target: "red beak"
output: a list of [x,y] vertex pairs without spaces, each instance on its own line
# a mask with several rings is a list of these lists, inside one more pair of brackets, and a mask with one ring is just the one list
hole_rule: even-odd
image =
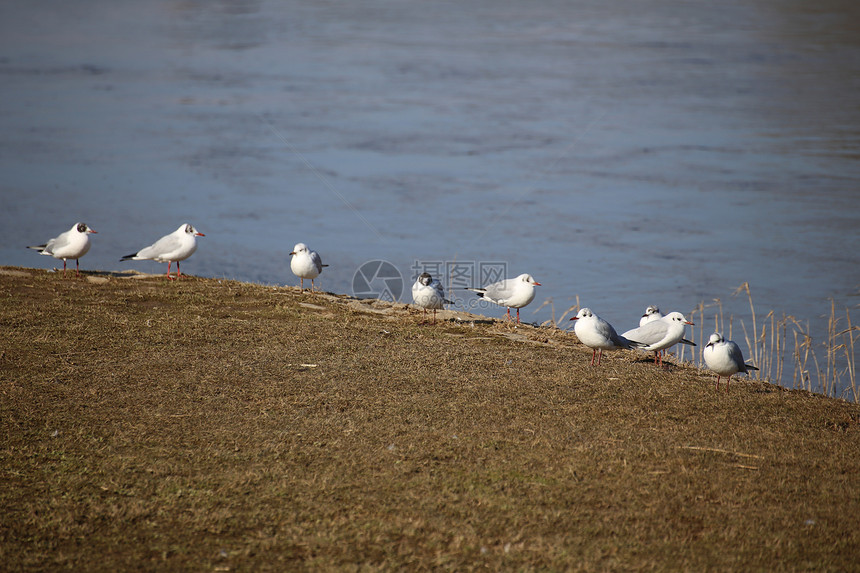
[[195,234],[198,236],[205,236],[205,234],[198,232]]

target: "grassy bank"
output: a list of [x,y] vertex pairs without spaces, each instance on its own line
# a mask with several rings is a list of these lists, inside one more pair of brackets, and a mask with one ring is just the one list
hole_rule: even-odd
[[0,558],[6,570],[160,570],[239,571],[323,569],[607,569],[860,570],[860,405],[753,381],[732,382],[731,393],[715,392],[712,375],[689,368],[655,369],[642,354],[605,354],[602,367],[588,367],[591,354],[570,332],[478,320],[446,311],[437,327],[417,325],[420,314],[398,305],[211,279],[99,275],[71,281],[41,270],[0,268],[0,318],[4,340],[0,354],[0,512]]

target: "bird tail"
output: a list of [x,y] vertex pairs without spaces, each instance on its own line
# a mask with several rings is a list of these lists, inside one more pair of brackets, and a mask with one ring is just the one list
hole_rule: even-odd
[[681,339],[679,342],[679,343],[688,345],[693,346],[697,346],[696,343],[693,342],[686,339]]
[[631,349],[641,348],[649,345],[640,342],[628,339],[620,335],[619,338],[622,342],[627,344],[626,348]]
[[476,288],[472,288],[466,287],[465,290],[468,290],[476,293],[478,296],[483,297],[486,291],[484,289]]
[[132,259],[137,256],[138,253],[134,253],[122,257],[120,260],[120,261],[124,261]]
[[760,369],[750,364],[744,364],[745,368],[748,370],[758,370]]
[[44,251],[47,247],[47,244],[42,244],[44,245],[34,246],[28,246],[25,248],[32,249],[42,252],[40,251]]

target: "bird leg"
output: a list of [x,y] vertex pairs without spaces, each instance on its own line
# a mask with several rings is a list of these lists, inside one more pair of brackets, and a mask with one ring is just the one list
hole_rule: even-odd
[[593,366],[594,366],[594,360],[596,352],[597,352],[596,349],[593,349],[593,352],[591,361],[590,365]]
[[517,308],[516,316],[517,324],[520,324],[519,308]]
[[177,261],[177,273],[176,277],[178,280],[181,275],[180,267],[180,263],[181,262]]
[[63,278],[65,278],[66,274],[66,259],[63,259],[64,264],[63,273]]
[[80,277],[79,266],[79,259],[76,259],[76,278],[78,278]]
[[727,378],[726,385],[726,391],[728,394],[729,390],[729,386],[731,377],[731,375]]
[[172,261],[168,261],[167,278],[169,280],[174,280],[172,276],[171,278],[170,271]]
[[433,323],[431,324],[435,325],[436,323],[436,309],[434,309],[433,312]]
[[506,309],[506,316],[508,320],[512,320],[510,313],[510,309],[508,306]]
[[602,350],[601,348],[598,352],[598,366],[600,365],[602,356]]

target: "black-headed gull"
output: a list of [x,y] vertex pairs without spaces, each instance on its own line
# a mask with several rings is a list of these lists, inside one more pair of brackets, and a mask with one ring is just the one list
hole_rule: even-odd
[[436,310],[444,308],[444,304],[452,304],[450,300],[445,299],[444,290],[442,285],[438,280],[434,280],[429,273],[423,272],[417,279],[412,288],[413,303],[423,309],[422,325],[426,320],[426,313],[428,309],[433,309],[433,325],[436,321]]
[[121,261],[132,260],[153,260],[161,263],[168,262],[167,278],[171,280],[175,279],[170,274],[171,263],[175,261],[177,265],[177,273],[175,278],[178,279],[181,275],[179,263],[192,255],[197,249],[196,236],[206,236],[199,232],[190,224],[185,223],[172,233],[161,238],[152,245],[132,254],[122,257]]
[[576,321],[574,331],[578,339],[585,345],[593,350],[591,365],[594,365],[595,353],[597,356],[597,362],[599,366],[603,350],[631,349],[639,345],[619,335],[609,323],[595,314],[588,308],[582,308],[575,317],[569,320]]
[[[659,308],[655,305],[649,305],[640,319],[639,325],[642,326],[649,322],[663,318],[663,316]],[[697,345],[691,341],[682,338],[679,343],[693,346]],[[662,351],[658,351],[658,355],[662,356]]]
[[[662,365],[661,351],[679,343],[683,338],[685,331],[685,326],[695,324],[686,319],[681,312],[672,312],[660,319],[649,322],[637,328],[625,332],[621,335],[632,342],[641,343],[640,350],[655,351],[655,364]],[[694,346],[696,344],[688,341],[689,344]]]
[[727,376],[726,389],[728,393],[731,376],[738,372],[747,373],[752,370],[758,370],[758,368],[750,364],[746,364],[742,353],[739,347],[734,341],[726,340],[718,331],[710,335],[709,342],[703,350],[703,357],[708,368],[717,374],[716,387],[718,391],[720,376]]
[[516,321],[520,324],[519,309],[529,304],[535,297],[534,286],[542,286],[530,274],[522,274],[515,278],[500,281],[481,288],[469,288],[465,289],[475,292],[486,300],[507,308],[506,315],[511,320],[510,308],[517,308]]
[[648,322],[662,318],[663,316],[659,308],[655,305],[649,305],[646,309],[639,322],[639,326],[643,326]]
[[85,255],[89,250],[91,245],[88,234],[98,233],[83,222],[78,222],[69,230],[50,240],[45,244],[37,246],[28,246],[27,248],[34,249],[43,255],[49,255],[57,259],[62,259],[64,264],[63,269],[63,275],[65,278],[66,268],[66,259],[74,259],[76,262],[76,276],[80,277],[79,268],[79,258]]
[[293,273],[300,278],[300,290],[303,291],[303,279],[310,279],[312,283],[312,293],[314,289],[314,280],[327,265],[322,264],[320,255],[316,252],[311,250],[303,243],[297,243],[290,254],[292,258],[290,262],[290,266]]

